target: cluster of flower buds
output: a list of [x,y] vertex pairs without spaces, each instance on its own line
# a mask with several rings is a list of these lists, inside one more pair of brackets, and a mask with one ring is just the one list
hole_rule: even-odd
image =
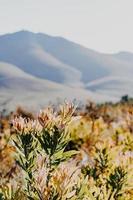
[[25,134],[29,133],[34,132],[36,133],[41,131],[42,129],[42,127],[38,121],[39,120],[34,120],[23,118],[20,116],[21,117],[17,117],[12,121],[14,129],[19,133],[21,134]]
[[42,127],[45,128],[49,128],[55,125],[56,118],[56,114],[53,109],[52,107],[49,107],[45,109],[40,111],[39,115],[38,116],[38,120]]
[[60,107],[59,113],[55,112],[54,112],[53,108],[49,107],[42,111],[40,113],[38,117],[38,119],[41,125],[45,128],[51,128],[55,126],[59,128],[60,129],[64,129],[66,125],[70,122],[73,114],[75,110],[75,108],[73,104],[71,103],[66,103],[65,101],[65,104],[61,106]]
[[47,128],[49,130],[53,128],[55,126],[60,129],[64,129],[67,124],[71,121],[73,113],[74,113],[75,109],[74,105],[71,103],[64,102],[66,103],[60,107],[59,113],[55,112],[53,108],[52,107],[48,107],[39,113],[37,120],[33,120],[20,117],[15,118],[13,121],[13,126],[17,132],[22,133],[26,133],[37,132],[35,133],[41,132],[42,129],[46,129]]
[[75,107],[73,103],[65,102],[65,104],[60,106],[60,118],[61,120],[64,124],[65,125],[71,121],[72,115],[73,115],[75,111]]

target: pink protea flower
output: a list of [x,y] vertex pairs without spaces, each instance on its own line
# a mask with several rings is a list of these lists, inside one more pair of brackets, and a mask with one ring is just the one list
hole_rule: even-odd
[[16,117],[16,118],[12,120],[12,123],[15,130],[19,132],[23,131],[23,130],[25,126],[25,119],[20,116],[21,117]]
[[42,127],[45,128],[49,128],[53,126],[54,124],[55,126],[55,121],[56,113],[54,112],[52,107],[49,107],[43,110],[44,111],[41,110],[38,116],[38,120]]
[[75,107],[73,103],[69,102],[65,102],[65,104],[60,106],[60,116],[65,123],[68,123],[71,119],[72,115],[73,115],[76,108]]
[[12,121],[14,129],[19,133],[21,134],[22,133],[27,133],[36,132],[40,132],[42,129],[42,127],[38,121],[39,120],[34,120],[23,118],[20,116],[21,117],[17,117]]
[[38,116],[38,120],[40,124],[41,124],[43,128],[47,128],[50,129],[54,127],[55,126],[62,130],[63,129],[64,129],[67,124],[71,121],[73,113],[74,113],[75,109],[74,105],[72,103],[68,103],[64,102],[66,103],[62,106],[60,106],[60,110],[58,115],[58,113],[54,111],[52,107],[49,107],[40,112]]

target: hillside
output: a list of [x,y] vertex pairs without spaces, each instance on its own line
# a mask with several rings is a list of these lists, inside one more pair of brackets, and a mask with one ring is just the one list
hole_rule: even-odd
[[[123,95],[127,94],[133,97],[133,89],[132,91],[133,83],[132,79],[133,69],[133,54],[128,52],[122,52],[115,54],[103,54],[86,48],[80,45],[60,37],[55,37],[40,33],[34,33],[27,31],[22,31],[14,33],[0,36],[0,98],[5,100],[10,99],[14,99],[14,95],[21,91],[24,91],[23,96],[25,100],[20,101],[21,94],[17,100],[17,101],[12,100],[11,102],[15,102],[14,104],[29,101],[34,101],[36,105],[41,102],[40,97],[44,99],[43,102],[51,100],[53,101],[58,98],[64,99],[65,98],[73,98],[84,99],[91,98],[96,101],[117,100]],[[45,93],[45,98],[41,95]],[[39,101],[37,95],[37,93],[39,97]]]
[[83,101],[89,97],[94,97],[95,99],[99,98],[100,100],[100,95],[93,94],[93,93],[82,88],[75,88],[47,80],[38,78],[27,73],[15,66],[4,62],[0,62],[0,111],[4,108],[12,110],[13,109],[17,106],[22,105],[20,106],[28,107],[33,110],[42,107],[46,104],[51,102],[52,103],[60,100],[64,100],[66,98],[71,100],[75,98]]

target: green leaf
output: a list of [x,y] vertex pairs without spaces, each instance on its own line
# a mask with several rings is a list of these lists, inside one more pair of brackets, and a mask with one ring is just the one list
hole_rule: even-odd
[[70,158],[75,155],[79,153],[79,151],[73,150],[69,151],[63,153],[63,158]]
[[0,200],[4,200],[4,197],[2,193],[0,193]]

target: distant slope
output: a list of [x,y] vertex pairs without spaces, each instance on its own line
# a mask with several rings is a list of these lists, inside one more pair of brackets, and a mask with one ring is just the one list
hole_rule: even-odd
[[102,94],[106,95],[104,94],[111,96],[109,97],[114,97],[118,98],[126,94],[130,94],[130,96],[133,96],[133,79],[129,78],[116,76],[117,77],[113,76],[109,76],[111,77],[107,77],[96,80],[93,81],[88,83],[86,86],[89,90],[96,91],[94,92],[98,93],[102,95]]
[[[31,32],[25,31],[21,31],[13,34],[8,34],[0,37],[0,60],[11,63],[19,67],[23,70],[36,76],[50,80],[62,83],[67,79],[71,82],[73,80],[79,81],[81,77],[82,82],[87,82],[103,77],[118,73],[125,75],[125,70],[129,75],[133,68],[130,63],[128,57],[128,62],[125,62],[119,54],[113,55],[102,54],[92,50],[86,48],[80,45],[60,37],[54,37],[39,33],[37,34]],[[123,55],[127,54],[124,51]],[[129,53],[125,56],[129,55]],[[131,58],[131,53],[130,58]]]
[[80,82],[81,72],[77,70],[64,63],[63,63],[59,60],[51,55],[46,51],[42,48],[41,44],[38,43],[38,35],[35,34],[30,32],[28,32],[23,31],[13,34],[8,34],[0,37],[0,61],[8,62],[17,66],[24,71],[28,73],[38,77],[54,81],[60,83],[65,83],[70,84],[68,83],[78,84]]
[[[10,102],[15,102],[15,105],[20,102],[24,103],[32,101],[34,105],[40,102],[46,102],[50,100],[54,100],[57,98],[71,98],[86,99],[91,97],[97,101],[114,100],[118,100],[123,95],[128,94],[133,97],[133,83],[132,79],[133,69],[133,54],[128,52],[121,52],[117,54],[103,54],[86,48],[73,42],[60,37],[54,37],[40,33],[34,33],[27,31],[21,31],[14,33],[0,36],[0,98],[3,102],[10,97]],[[45,99],[43,94],[45,93]]]
[[24,72],[15,66],[7,63],[1,62],[0,63],[0,88],[3,87],[11,88],[14,89],[19,88],[17,89],[22,89],[22,88],[26,90],[41,90],[45,89],[49,90],[53,89],[53,90],[61,88],[63,88],[63,86],[53,82],[46,80],[39,79],[35,77]]
[[113,55],[114,57],[122,61],[125,61],[129,63],[133,63],[133,53],[129,52],[125,52],[124,51],[120,52],[116,54]]
[[[15,109],[15,107],[19,105],[33,109],[36,109],[42,107],[47,103],[50,102],[54,102],[58,100],[58,99],[62,100],[67,99],[71,99],[71,100],[75,98],[82,101],[88,98],[93,98],[95,101],[98,97],[99,99],[103,98],[99,95],[93,94],[94,93],[88,91],[81,88],[76,88],[70,87],[47,80],[38,78],[37,78],[24,72],[15,66],[4,62],[0,62],[0,111],[4,108],[11,109],[9,110]],[[106,99],[110,98],[107,96],[105,96]]]

